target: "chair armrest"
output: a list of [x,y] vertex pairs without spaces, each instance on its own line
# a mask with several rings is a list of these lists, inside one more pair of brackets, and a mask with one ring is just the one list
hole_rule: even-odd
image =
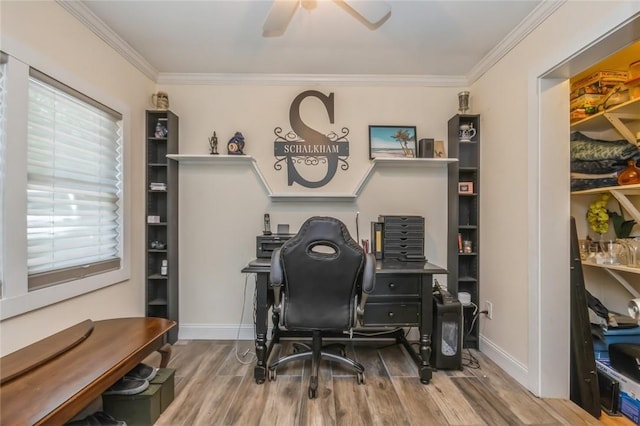
[[364,308],[369,295],[374,291],[375,287],[375,269],[376,263],[374,255],[371,253],[365,253],[365,264],[363,272],[362,289],[362,293],[357,309],[357,316],[362,317],[364,313]]
[[370,294],[374,291],[375,287],[375,275],[376,261],[374,255],[371,253],[365,253],[365,264],[363,274],[362,289],[363,293]]
[[274,303],[273,308],[275,312],[280,312],[280,288],[283,283],[283,272],[281,263],[280,259],[281,255],[281,249],[277,247],[272,254],[271,260],[270,273],[270,286],[274,291]]

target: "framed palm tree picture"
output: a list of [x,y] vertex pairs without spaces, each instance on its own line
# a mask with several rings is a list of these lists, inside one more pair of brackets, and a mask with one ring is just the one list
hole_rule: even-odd
[[389,126],[369,125],[369,144],[370,158],[388,157],[397,158],[412,158],[416,156],[416,126]]

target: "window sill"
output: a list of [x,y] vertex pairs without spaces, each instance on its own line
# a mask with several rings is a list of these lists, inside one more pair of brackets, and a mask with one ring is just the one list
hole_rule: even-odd
[[0,301],[0,321],[20,315],[58,303],[104,288],[120,283],[129,279],[129,272],[123,268],[121,269],[90,277],[36,290],[31,291],[25,294],[13,295],[15,296],[7,295]]

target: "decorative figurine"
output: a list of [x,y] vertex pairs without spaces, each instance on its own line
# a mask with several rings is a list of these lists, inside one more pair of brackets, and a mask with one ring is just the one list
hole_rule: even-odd
[[234,136],[229,140],[227,144],[228,154],[231,155],[244,155],[244,152],[243,152],[245,144],[244,137],[241,132],[235,132]]
[[155,130],[155,137],[158,138],[163,138],[167,136],[168,134],[168,130],[161,120],[158,120]]
[[212,137],[209,138],[210,150],[210,154],[215,155],[219,154],[218,153],[217,149],[218,145],[218,140],[216,134],[216,133],[214,130]]

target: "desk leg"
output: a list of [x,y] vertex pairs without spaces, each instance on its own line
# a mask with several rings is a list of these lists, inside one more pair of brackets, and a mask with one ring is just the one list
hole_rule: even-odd
[[427,334],[421,334],[420,339],[420,352],[421,362],[419,368],[419,373],[420,379],[423,384],[428,384],[432,376],[432,369],[429,362],[430,358],[431,350],[431,335]]
[[267,320],[268,306],[268,273],[256,273],[256,302],[255,322],[256,336],[255,345],[257,361],[254,370],[254,376],[256,383],[260,384],[265,382],[266,374],[267,351],[266,342],[268,324]]
[[432,376],[432,369],[430,365],[432,327],[433,315],[433,302],[432,274],[426,274],[421,277],[422,297],[421,307],[420,336],[419,340],[420,348],[419,347],[421,361],[419,365],[419,373],[420,379],[423,384],[428,384]]

